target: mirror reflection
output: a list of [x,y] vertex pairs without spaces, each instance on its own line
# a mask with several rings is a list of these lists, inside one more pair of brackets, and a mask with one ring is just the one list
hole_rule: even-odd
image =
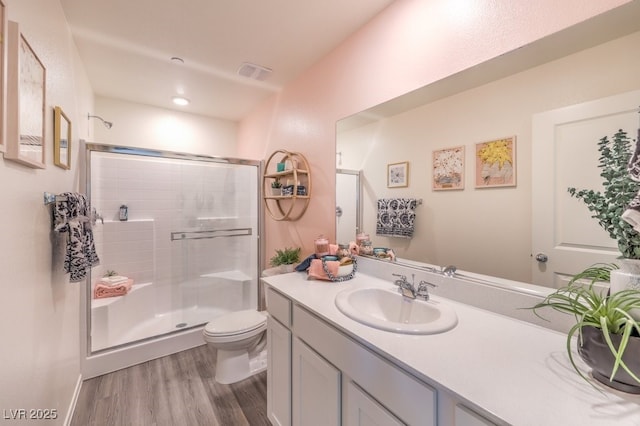
[[[436,265],[456,265],[458,269],[508,279],[544,285],[554,284],[533,281],[534,270],[546,267],[535,260],[536,248],[532,246],[532,233],[553,231],[549,229],[532,229],[532,176],[545,171],[546,161],[532,160],[532,121],[534,116],[556,109],[638,89],[640,33],[636,32],[621,36],[610,28],[600,28],[598,40],[571,37],[580,31],[578,27],[539,42],[345,119],[337,122],[336,167],[361,172],[360,199],[362,210],[361,230],[345,231],[338,216],[336,241],[340,242],[353,240],[357,231],[370,233],[374,246],[393,247],[398,258]],[[515,136],[516,185],[484,188],[476,187],[476,144]],[[424,201],[415,208],[415,231],[412,238],[395,238],[376,235],[377,200],[384,198],[413,198]],[[433,190],[433,151],[464,146],[464,186],[454,190]],[[407,161],[410,165],[409,185],[405,187],[388,187],[387,165]],[[581,141],[583,149],[597,151],[596,142],[607,134],[594,134],[590,140]],[[601,232],[593,219],[586,219],[584,232]],[[338,183],[336,189],[338,209],[346,189]],[[587,163],[595,176],[599,173],[592,158]],[[552,58],[539,54],[551,51],[557,56]],[[551,148],[545,159],[551,159],[555,154]],[[576,161],[581,161],[581,152],[575,152]],[[637,125],[628,132],[635,137]],[[587,218],[590,214],[580,205]],[[618,129],[612,127],[609,136]]]

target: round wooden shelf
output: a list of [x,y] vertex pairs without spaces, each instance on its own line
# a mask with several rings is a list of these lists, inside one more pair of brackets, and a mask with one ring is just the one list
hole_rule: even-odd
[[[265,166],[263,178],[263,197],[266,209],[270,216],[277,221],[294,221],[299,219],[305,213],[311,198],[311,175],[308,162],[302,154],[295,152],[291,152],[284,150],[275,150],[268,159]],[[292,184],[291,195],[271,195],[271,183],[277,180],[291,180]],[[283,171],[277,171],[277,163],[285,163],[287,168]],[[304,195],[298,195],[298,191],[301,186],[305,188]]]

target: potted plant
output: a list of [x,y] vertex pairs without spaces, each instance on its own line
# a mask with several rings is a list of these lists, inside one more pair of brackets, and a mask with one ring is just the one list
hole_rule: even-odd
[[640,235],[631,224],[621,218],[640,189],[640,176],[632,176],[629,172],[629,162],[632,156],[631,141],[622,129],[614,134],[612,141],[605,137],[598,142],[598,149],[601,154],[598,167],[602,169],[600,175],[603,179],[604,192],[572,188],[567,189],[571,196],[583,201],[601,226],[613,239],[617,240],[619,249],[623,259],[640,259]]
[[[537,310],[548,307],[557,311],[573,315],[576,321],[567,334],[566,347],[570,362],[578,374],[586,380],[585,376],[579,369],[575,362],[572,351],[573,337],[577,335],[577,349],[580,356],[592,369],[592,374],[595,379],[606,385],[625,392],[640,393],[640,323],[631,316],[629,312],[635,309],[640,309],[640,292],[636,290],[624,290],[608,295],[606,290],[595,286],[596,282],[608,281],[611,272],[617,270],[617,264],[599,264],[591,267],[573,277],[567,286],[561,288],[547,296],[544,300],[533,307],[534,312],[541,317]],[[588,285],[583,285],[578,282],[588,280]]]
[[[570,195],[584,202],[598,222],[618,244],[621,255],[622,270],[615,264],[601,264],[595,265],[574,276],[568,285],[552,293],[540,303],[533,307],[534,311],[546,307],[575,316],[576,321],[569,331],[567,338],[567,351],[572,365],[581,376],[585,377],[575,364],[571,350],[573,337],[577,335],[577,347],[579,355],[592,369],[592,376],[606,385],[628,392],[640,393],[640,302],[640,286],[633,288],[633,282],[640,285],[640,276],[633,273],[636,265],[640,273],[640,233],[624,218],[625,214],[638,199],[640,187],[640,163],[633,167],[639,160],[640,144],[632,157],[631,141],[623,130],[619,130],[610,141],[606,136],[598,141],[600,175],[603,179],[604,192],[567,188]],[[596,286],[595,282],[610,282],[609,292]]]
[[276,196],[280,196],[281,194],[282,183],[280,182],[279,178],[275,178],[275,179],[271,184],[271,189],[272,195]]
[[[640,146],[636,140],[636,150],[632,156],[631,141],[623,130],[618,130],[610,141],[606,136],[598,142],[598,149],[600,153],[599,166],[602,170],[600,175],[603,179],[604,192],[591,190],[568,188],[568,192],[571,196],[583,201],[601,226],[613,239],[617,240],[618,248],[621,254],[620,261],[621,269],[611,271],[609,282],[612,293],[629,288],[640,290],[640,231],[640,154]],[[640,320],[640,315],[635,318]]]
[[294,265],[300,261],[301,248],[286,248],[282,250],[278,249],[277,248],[276,253],[270,260],[270,264],[274,267],[280,267],[282,273],[292,272],[294,268]]

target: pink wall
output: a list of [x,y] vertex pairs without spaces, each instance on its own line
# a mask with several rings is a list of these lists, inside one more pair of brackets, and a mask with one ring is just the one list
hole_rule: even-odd
[[[306,214],[296,222],[276,222],[267,216],[265,220],[266,260],[271,257],[275,249],[287,246],[302,246],[304,256],[313,251],[313,240],[320,234],[333,238],[335,231],[335,122],[340,119],[483,62],[630,1],[625,0],[540,0],[525,2],[491,2],[480,0],[400,0],[395,2],[373,20],[242,121],[239,131],[239,157],[265,159],[276,149],[286,149],[303,153],[309,161],[313,178],[312,199]],[[390,158],[390,162],[406,160]]]

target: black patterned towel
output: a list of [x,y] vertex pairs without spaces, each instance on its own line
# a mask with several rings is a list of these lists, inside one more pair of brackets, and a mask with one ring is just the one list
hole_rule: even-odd
[[85,194],[67,192],[60,195],[61,200],[55,203],[54,211],[55,231],[61,233],[68,233],[66,252],[64,262],[64,271],[70,274],[70,282],[78,282],[86,279],[87,269],[99,263],[99,259],[96,253],[90,219],[90,207]]
[[413,238],[415,218],[415,209],[417,205],[417,200],[413,198],[393,198],[391,199],[378,199],[377,204],[378,208],[377,213],[377,218],[376,235],[383,236]]

